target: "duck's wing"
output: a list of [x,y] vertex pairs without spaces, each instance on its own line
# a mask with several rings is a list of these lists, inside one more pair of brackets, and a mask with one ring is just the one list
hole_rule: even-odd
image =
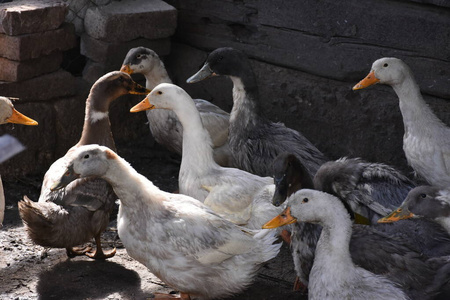
[[210,102],[202,99],[194,99],[195,104],[200,114],[202,121],[203,125],[208,131],[211,137],[213,144],[214,148],[224,145],[228,139],[229,114]]
[[112,209],[114,203],[117,198],[114,193],[111,186],[105,181],[101,179],[94,179],[84,178],[75,180],[63,189],[52,191],[51,188],[63,175],[68,164],[66,158],[62,157],[53,164],[45,174],[41,191],[39,202],[52,202],[63,207],[78,206],[83,207],[91,211],[96,211],[101,208],[108,210]]
[[357,225],[353,225],[353,232],[350,244],[350,250],[353,262],[357,265],[376,274],[383,275],[394,281],[409,290],[415,290],[417,294],[425,290],[432,281],[436,272],[436,268],[427,263],[427,257],[417,250],[415,246],[408,241],[400,238],[390,236],[386,234],[379,232],[371,226]]
[[238,166],[247,171],[262,176],[272,176],[272,171],[271,167],[274,159],[280,154],[286,152],[293,153],[307,169],[310,175],[313,176],[321,165],[326,161],[325,157],[308,139],[298,132],[286,127],[281,123],[273,123],[263,119],[253,120],[254,124],[240,123],[240,119],[233,122],[233,135],[230,136],[230,146]]
[[[250,252],[255,248],[256,244],[254,237],[257,232],[240,227],[224,219],[197,200],[191,198],[183,195],[179,195],[171,194],[172,201],[165,203],[166,209],[175,213],[175,217],[165,222],[165,232],[169,233],[170,242],[181,252],[189,256],[193,256],[199,261],[204,264],[219,263],[234,256]],[[185,234],[170,235],[171,230]]]
[[354,158],[350,159],[346,158],[342,158],[338,160],[327,162],[321,166],[314,178],[314,186],[320,190],[335,195],[349,205],[352,211],[361,215],[374,223],[381,217],[389,213],[401,204],[409,191],[415,186],[408,178],[393,168],[384,164],[374,163],[368,163],[360,159]]
[[242,225],[246,225],[251,217],[252,213],[254,198],[257,197],[266,186],[271,184],[273,180],[269,177],[259,177],[237,169],[229,168],[223,168],[217,176],[218,180],[214,181],[211,180],[214,176],[207,177],[203,182],[203,188],[208,190],[209,194],[205,199],[204,204],[224,218],[231,221],[236,224]]

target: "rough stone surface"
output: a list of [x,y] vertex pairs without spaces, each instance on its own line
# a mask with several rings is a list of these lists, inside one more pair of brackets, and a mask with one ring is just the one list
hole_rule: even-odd
[[4,34],[0,34],[0,56],[13,60],[21,61],[41,57],[39,56],[47,55],[57,50],[62,51],[75,47],[76,43],[76,37],[73,25],[65,22],[59,29],[47,31],[39,33],[27,34],[16,36],[11,36]]
[[177,11],[171,5],[159,0],[125,0],[118,2],[113,2],[106,6],[90,8],[86,13],[84,26],[87,33],[94,38],[115,43],[120,42],[133,40],[138,38],[155,39],[159,39],[172,36],[175,31],[177,22]]
[[299,70],[322,77],[351,82],[358,80],[369,70],[373,61],[384,56],[394,56],[405,60],[409,65],[417,66],[416,77],[423,85],[423,91],[435,96],[450,99],[450,87],[448,83],[450,62],[450,14],[450,10],[411,2],[356,0],[346,1],[345,5],[332,0],[318,1],[311,0],[303,1],[258,1],[232,2],[216,0],[206,1],[188,0],[186,1],[168,1],[178,9],[179,16],[176,40],[203,49],[212,50],[219,47],[231,46],[242,50],[252,57],[269,63]]
[[49,55],[34,59],[23,61],[15,61],[0,57],[0,80],[12,82],[21,81],[35,77],[44,74],[53,72],[59,69],[63,58],[62,52],[58,51]]
[[20,82],[0,82],[0,95],[19,98],[23,101],[44,101],[56,98],[75,95],[76,91],[76,80],[71,74],[61,69],[58,71]]
[[98,79],[105,74],[106,74],[106,69],[104,65],[100,63],[97,63],[91,60],[88,60],[83,70],[82,74],[82,78],[88,83],[92,85]]
[[63,3],[50,0],[20,0],[22,1],[17,1],[0,4],[0,33],[4,33],[10,35],[20,35],[30,33],[34,33],[57,29],[64,21],[67,10],[67,6]]
[[168,38],[152,40],[141,38],[122,43],[110,43],[95,39],[84,33],[81,38],[81,53],[95,62],[102,63],[105,67],[106,70],[119,70],[126,55],[131,48],[141,46],[149,48],[155,51],[160,56],[164,56],[170,53],[170,39]]

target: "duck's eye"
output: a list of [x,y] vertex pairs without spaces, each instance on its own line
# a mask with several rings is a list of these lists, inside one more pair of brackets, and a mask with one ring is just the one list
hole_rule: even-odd
[[70,171],[66,171],[67,172],[63,175],[65,176],[70,176],[71,174],[71,172]]
[[386,63],[382,66],[384,67],[388,67],[388,64]]
[[162,95],[164,93],[162,91],[158,91],[157,94]]
[[88,159],[90,156],[91,155],[87,154],[84,156],[84,159]]
[[222,61],[223,60],[223,56],[220,56],[217,61],[218,62]]
[[137,59],[141,59],[142,58],[142,54],[138,54],[136,57]]
[[302,201],[302,203],[306,203],[310,200],[308,198],[304,198]]
[[423,193],[421,194],[420,195],[421,198],[426,198],[426,194]]

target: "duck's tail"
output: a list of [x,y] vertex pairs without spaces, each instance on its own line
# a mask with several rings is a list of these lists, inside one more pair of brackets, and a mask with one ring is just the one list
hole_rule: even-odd
[[[51,202],[46,202],[44,203],[31,201],[26,195],[24,199],[18,202],[19,213],[29,236],[36,244],[46,247],[63,248],[74,246],[82,243],[83,242],[74,241],[78,238],[75,236],[66,234],[65,228],[68,226],[73,228],[73,224],[68,224],[68,212],[61,207]],[[80,222],[84,222],[86,220],[79,220]]]

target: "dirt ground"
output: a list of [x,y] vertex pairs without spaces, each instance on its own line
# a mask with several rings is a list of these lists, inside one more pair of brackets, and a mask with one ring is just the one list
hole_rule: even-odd
[[[25,194],[37,202],[43,174],[4,181],[4,186],[6,201],[6,209],[4,225],[0,230],[0,298],[17,300],[32,299],[149,299],[154,292],[175,292],[148,271],[146,267],[129,257],[117,236],[115,214],[107,230],[103,235],[103,244],[106,249],[117,247],[117,254],[112,258],[105,261],[95,261],[87,257],[79,257],[68,259],[64,249],[51,249],[46,252],[42,247],[34,245],[27,236],[18,213],[17,203]],[[180,162],[178,157],[168,156],[166,151],[158,146],[142,140],[117,145],[119,154],[141,173],[162,189],[168,191],[175,191],[177,187],[177,180]],[[307,299],[303,294],[291,291],[295,275],[288,247],[284,245],[279,255],[262,268],[254,283],[243,293],[229,299]]]

